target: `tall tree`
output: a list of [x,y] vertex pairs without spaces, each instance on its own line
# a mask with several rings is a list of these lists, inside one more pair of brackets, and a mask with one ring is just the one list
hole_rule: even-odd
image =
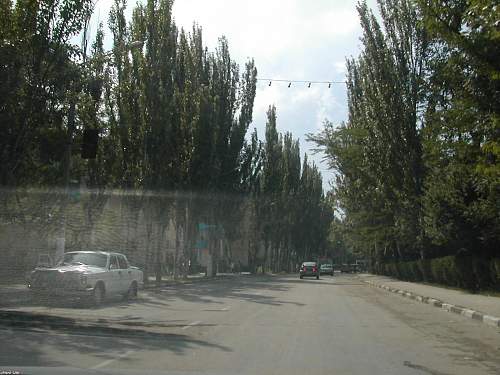
[[432,52],[427,95],[425,144],[426,162],[429,173],[426,180],[426,190],[423,202],[425,207],[425,230],[432,242],[445,254],[453,253],[462,248],[481,256],[494,255],[499,240],[500,216],[500,169],[498,161],[500,156],[500,79],[498,14],[496,1],[458,1],[442,2],[418,1],[424,15],[424,21],[431,37]]
[[425,31],[420,22],[420,14],[411,1],[401,0],[382,0],[378,2],[383,27],[365,3],[359,3],[358,8],[363,34],[363,48],[359,58],[347,60],[349,117],[347,123],[337,128],[327,122],[321,135],[310,137],[326,152],[337,175],[335,191],[341,209],[358,233],[356,245],[370,252],[374,246],[381,250],[377,256],[382,257],[387,256],[402,259],[426,255],[421,226],[421,196],[424,175],[419,115],[423,94],[423,82],[427,52],[427,40]]
[[68,116],[69,108],[68,100],[77,91],[80,84],[79,68],[74,61],[80,51],[71,42],[72,38],[81,31],[92,10],[92,0],[31,1],[27,0],[14,2],[3,0],[0,6],[1,17],[0,28],[2,39],[0,47],[0,104],[0,152],[2,162],[0,168],[0,185],[62,184],[63,171],[62,154],[67,137],[68,123],[72,122]]

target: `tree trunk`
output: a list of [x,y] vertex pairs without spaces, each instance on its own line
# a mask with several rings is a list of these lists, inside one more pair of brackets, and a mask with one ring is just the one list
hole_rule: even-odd
[[152,230],[152,224],[150,219],[146,214],[145,217],[147,217],[146,228],[146,243],[145,254],[144,275],[144,283],[147,284],[149,283],[150,259],[150,253],[151,249],[150,249]]
[[160,224],[158,224],[158,234],[156,250],[155,265],[155,272],[156,284],[159,285],[161,284],[162,278],[161,255],[161,247],[163,240],[163,226]]

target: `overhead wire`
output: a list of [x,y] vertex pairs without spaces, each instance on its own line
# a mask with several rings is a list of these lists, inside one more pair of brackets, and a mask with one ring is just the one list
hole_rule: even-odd
[[258,81],[268,82],[268,86],[271,86],[273,82],[279,82],[288,83],[287,88],[291,88],[292,84],[297,83],[307,84],[307,87],[310,88],[312,84],[328,84],[328,88],[331,88],[332,84],[347,84],[347,82],[345,81],[325,81],[303,80],[289,80],[283,79],[263,78],[257,78],[257,82]]

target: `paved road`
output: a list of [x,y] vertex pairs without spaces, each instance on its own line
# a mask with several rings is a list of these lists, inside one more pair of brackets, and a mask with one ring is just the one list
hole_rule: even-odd
[[0,369],[16,370],[22,366],[64,366],[102,371],[123,370],[159,370],[171,374],[377,374],[389,375],[500,374],[500,331],[463,317],[368,286],[355,276],[337,275],[333,278],[324,275],[320,280],[310,279],[300,280],[296,277],[246,277],[180,286],[147,293],[135,304],[112,302],[100,310],[71,309],[75,315],[98,314],[105,316],[115,315],[133,322],[133,326],[148,326],[158,333],[152,336],[109,335],[74,331],[13,330],[1,327]]

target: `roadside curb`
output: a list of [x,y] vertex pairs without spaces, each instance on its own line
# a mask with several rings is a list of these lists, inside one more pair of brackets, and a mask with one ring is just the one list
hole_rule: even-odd
[[450,304],[440,300],[415,294],[411,292],[391,287],[386,285],[365,280],[363,281],[371,286],[386,290],[388,291],[419,302],[428,304],[465,317],[482,322],[484,324],[495,327],[500,327],[500,318],[492,316],[470,309],[461,306]]
[[184,279],[174,280],[162,281],[160,285],[157,285],[154,281],[149,284],[143,286],[144,291],[145,290],[154,289],[172,286],[187,285],[204,281],[214,281],[218,279],[216,278],[200,278],[196,279]]

